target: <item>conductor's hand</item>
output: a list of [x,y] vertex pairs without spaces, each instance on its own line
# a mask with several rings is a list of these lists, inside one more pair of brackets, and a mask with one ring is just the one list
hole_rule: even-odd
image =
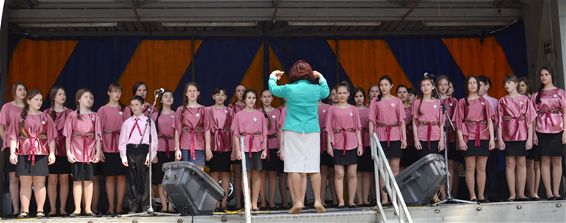
[[315,78],[321,78],[322,76],[322,74],[321,73],[317,71],[313,71],[313,76],[314,74]]
[[270,76],[270,77],[274,77],[278,80],[280,80],[282,75],[284,74],[284,72],[279,70],[276,70],[272,72]]

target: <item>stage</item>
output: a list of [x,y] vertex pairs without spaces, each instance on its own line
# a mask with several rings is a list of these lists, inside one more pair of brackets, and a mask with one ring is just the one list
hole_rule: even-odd
[[[410,207],[409,211],[414,223],[423,222],[566,222],[566,200],[554,201],[504,202],[478,204],[450,204]],[[252,215],[253,222],[334,222],[378,222],[378,211],[373,208],[358,208],[354,209],[329,209],[327,213],[321,214],[316,214],[313,209],[307,209],[302,215],[290,215],[283,211],[263,212]],[[91,222],[169,222],[232,222],[236,223],[244,222],[244,214],[216,214],[212,216],[164,216],[142,217],[122,217],[112,218],[108,217],[92,218],[81,217],[77,218],[53,218],[39,219],[35,218],[25,219],[2,219],[3,222]],[[394,218],[393,208],[387,207],[385,213],[389,222],[399,222]]]

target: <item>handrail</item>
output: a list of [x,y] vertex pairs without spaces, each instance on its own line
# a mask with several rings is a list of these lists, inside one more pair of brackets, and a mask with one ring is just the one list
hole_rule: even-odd
[[371,136],[371,156],[373,160],[374,165],[376,194],[377,206],[380,212],[380,215],[382,222],[387,222],[387,219],[381,203],[380,194],[381,191],[379,182],[380,176],[384,176],[383,179],[384,183],[384,187],[391,199],[391,202],[395,210],[395,214],[398,218],[399,222],[404,223],[404,222],[413,223],[412,219],[395,178],[376,133],[372,133]]
[[[246,161],[245,150],[244,137],[240,137],[241,160],[242,164],[241,163],[242,169],[242,178],[243,188],[244,198],[245,218],[245,222],[247,223],[251,223],[251,205],[250,192],[248,180]],[[239,182],[234,182],[237,183],[241,183]]]

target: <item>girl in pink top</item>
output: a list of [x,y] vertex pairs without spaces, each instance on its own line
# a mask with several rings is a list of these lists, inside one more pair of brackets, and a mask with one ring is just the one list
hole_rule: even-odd
[[9,190],[13,211],[11,216],[17,216],[19,213],[19,180],[15,173],[16,166],[12,164],[9,159],[10,156],[9,141],[5,136],[7,135],[7,130],[12,129],[12,120],[20,115],[25,104],[24,100],[27,93],[27,89],[25,85],[19,82],[12,85],[12,92],[14,100],[3,105],[0,114],[0,136],[3,143],[1,149],[3,153],[4,165],[3,169],[5,174],[9,176]]
[[16,174],[20,180],[20,190],[21,212],[18,218],[24,218],[29,216],[29,204],[33,185],[37,207],[37,217],[45,217],[43,210],[46,196],[45,183],[45,178],[49,172],[47,167],[55,162],[55,139],[57,134],[54,122],[50,117],[39,110],[41,107],[43,98],[38,90],[33,90],[25,97],[25,106],[19,117],[14,117],[11,127],[8,131],[8,137],[10,141],[10,162],[16,166]]
[[[528,191],[527,194],[530,200],[539,200],[540,198],[538,195],[538,188],[540,184],[540,156],[538,156],[539,152],[539,147],[533,143],[533,148],[527,151],[526,162],[526,187]],[[529,81],[527,77],[520,77],[519,80],[517,90],[519,94],[527,96],[532,102],[532,96],[530,92],[529,85]],[[534,123],[533,126],[533,141],[535,136],[534,129]]]
[[509,94],[498,101],[498,142],[500,150],[505,150],[506,158],[506,174],[510,196],[507,201],[522,200],[526,200],[527,198],[524,193],[526,177],[526,152],[532,148],[532,139],[533,131],[532,124],[537,115],[531,102],[527,96],[521,95],[517,92],[518,79],[514,76],[510,76],[505,79],[505,89]]
[[183,105],[177,108],[174,125],[175,131],[175,156],[177,160],[189,161],[197,165],[203,169],[205,165],[205,161],[212,159],[212,153],[209,146],[206,146],[205,137],[205,107],[199,104],[197,100],[200,93],[198,85],[192,82],[188,82],[185,87],[185,93]]
[[[256,98],[256,94],[254,90],[246,90],[244,96],[246,108],[236,114],[232,123],[231,128],[233,132],[233,139],[235,147],[236,160],[246,159],[248,174],[251,178],[251,203],[253,210],[258,210],[258,206],[257,203],[261,186],[260,175],[260,171],[262,170],[261,159],[265,159],[267,156],[267,124],[263,113],[255,109]],[[242,154],[240,138],[243,138],[243,141],[245,154]]]
[[[326,191],[327,186],[328,186],[332,195],[333,205],[337,205],[338,203],[337,197],[335,192],[334,179],[334,163],[333,158],[327,153],[328,135],[326,131],[326,118],[330,105],[324,103],[320,100],[318,110],[319,126],[321,130],[320,133],[320,142],[321,154],[320,159],[321,187],[321,197],[325,197]],[[327,99],[331,104],[332,100],[332,95]],[[324,199],[322,199],[323,205],[326,205]],[[331,92],[335,91],[333,87]]]
[[100,160],[101,154],[101,135],[102,131],[99,116],[91,110],[94,100],[93,94],[87,89],[79,89],[76,94],[77,110],[69,114],[66,120],[63,134],[66,138],[67,157],[71,165],[71,172],[73,179],[73,192],[75,211],[69,216],[73,217],[81,215],[81,201],[84,195],[85,210],[86,216],[95,216],[91,208],[93,196],[93,191],[94,165]]
[[329,108],[326,121],[326,129],[328,136],[327,153],[334,158],[335,182],[335,187],[338,199],[338,207],[344,207],[345,203],[343,195],[343,184],[345,172],[345,165],[347,169],[349,199],[348,203],[349,207],[354,207],[358,206],[354,202],[357,186],[357,156],[363,155],[363,147],[361,133],[362,129],[358,109],[347,102],[350,94],[348,83],[342,82],[337,86],[338,103]]
[[444,119],[441,107],[441,101],[433,97],[433,93],[434,87],[432,79],[425,77],[420,83],[422,95],[421,99],[417,99],[412,106],[413,121],[412,121],[414,141],[415,148],[419,151],[421,157],[434,153],[438,153],[444,150],[445,144],[443,131],[444,125]]
[[57,198],[57,187],[59,186],[60,194],[59,192],[60,206],[59,210],[61,215],[67,215],[66,208],[69,186],[68,182],[70,170],[70,165],[66,157],[65,137],[62,134],[66,119],[71,110],[65,107],[66,95],[64,88],[57,86],[50,90],[51,107],[43,112],[54,120],[57,132],[55,155],[56,155],[56,162],[49,167],[48,188],[48,196],[51,208],[50,211],[49,216],[53,216],[57,214],[56,202]]
[[459,101],[450,94],[451,90],[451,82],[447,75],[442,75],[437,78],[437,82],[436,82],[440,100],[445,109],[445,114],[442,115],[445,119],[445,129],[441,130],[445,133],[447,129],[447,135],[445,135],[445,141],[447,142],[445,146],[447,150],[448,160],[448,170],[450,174],[449,177],[451,188],[452,194],[457,194],[458,182],[458,177],[455,173],[455,168],[456,162],[463,162],[463,159],[461,155],[461,151],[457,149],[457,136],[454,125],[450,125],[454,123],[445,118],[448,117],[452,118],[456,107]]
[[411,88],[404,85],[399,85],[397,88],[397,97],[402,101],[404,108],[405,116],[405,120],[407,139],[407,147],[401,151],[400,169],[404,169],[404,168],[409,166],[418,160],[419,155],[417,151],[414,146],[413,127],[413,116],[412,107],[413,101],[411,98],[411,96],[415,97],[415,91]]
[[368,90],[368,103],[379,96],[380,91],[379,86],[374,84],[375,85],[370,86],[370,88]]
[[164,163],[175,161],[174,152],[174,136],[175,130],[173,126],[175,118],[175,111],[171,108],[174,101],[173,93],[166,89],[161,96],[160,103],[161,105],[158,111],[152,114],[152,120],[154,120],[158,137],[158,147],[156,156],[158,161],[152,168],[152,181],[153,187],[157,189],[158,196],[162,202],[161,212],[173,212],[174,208],[167,198],[166,191],[161,183],[163,180],[164,174],[162,167]]
[[[467,84],[467,94],[465,98],[460,100],[456,108],[453,120],[458,132],[459,146],[464,152],[466,167],[466,181],[470,196],[470,200],[474,201],[485,202],[484,192],[485,186],[486,174],[485,169],[489,153],[489,150],[493,150],[495,146],[493,130],[492,116],[492,110],[490,104],[482,97],[478,95],[479,83],[475,77],[468,77],[466,82]],[[476,198],[475,188],[476,180],[478,187],[478,194]]]
[[334,88],[332,88],[330,92],[330,95],[328,99],[328,103],[329,105],[333,105],[337,103],[338,103],[338,101],[337,90]]
[[[412,112],[413,117],[412,124],[414,142],[415,148],[418,151],[420,159],[428,154],[439,153],[445,149],[445,136],[444,131],[445,119],[445,115],[442,110],[441,100],[434,98],[433,93],[435,89],[434,80],[426,76],[420,83],[421,99],[417,99],[412,106]],[[444,199],[446,192],[444,187],[441,187],[441,199]]]
[[[100,108],[97,113],[100,119],[102,134],[102,151],[103,151],[101,159],[102,163],[102,173],[105,177],[106,183],[106,191],[108,202],[108,215],[115,216],[122,211],[123,200],[126,189],[126,179],[127,169],[122,165],[118,148],[118,142],[120,135],[121,126],[125,119],[124,110],[124,106],[119,103],[122,93],[122,87],[116,83],[110,83],[107,93],[109,98],[108,103]],[[115,201],[115,197],[117,197],[116,203]]]
[[[213,89],[213,94],[212,96],[215,102],[214,106],[207,107],[207,112],[205,126],[206,131],[205,134],[207,148],[212,151],[213,156],[209,164],[212,178],[217,182],[221,181],[223,190],[227,192],[230,185],[231,169],[231,158],[232,154],[231,133],[230,128],[234,114],[232,109],[224,105],[227,96],[225,89]],[[227,195],[226,193],[221,203],[217,204],[217,208],[221,211],[227,208]]]
[[235,113],[237,113],[245,108],[245,104],[244,102],[243,95],[246,90],[246,87],[242,84],[240,84],[236,86],[234,94],[232,98],[232,100],[229,106],[234,112]]
[[[261,95],[261,101],[262,103],[261,110],[264,114],[268,128],[267,141],[267,158],[262,163],[262,177],[261,182],[266,182],[266,177],[269,177],[269,197],[268,199],[265,193],[266,186],[261,186],[260,197],[262,198],[260,207],[264,208],[266,205],[266,200],[269,199],[269,209],[278,209],[275,205],[275,196],[277,181],[277,175],[283,174],[283,163],[279,156],[279,137],[278,133],[281,126],[279,126],[279,122],[281,115],[281,110],[272,107],[273,96],[269,90],[264,90]],[[281,198],[286,198],[286,187],[284,179],[287,175],[281,175],[279,184],[279,189]],[[286,199],[282,199],[282,203],[287,203]]]
[[[562,176],[562,166],[563,146],[566,142],[566,132],[563,130],[566,125],[566,92],[562,89],[555,87],[553,83],[554,79],[554,75],[550,69],[543,67],[539,72],[541,83],[536,93],[532,97],[536,111],[538,114],[536,118],[536,134],[534,137],[534,144],[538,144],[540,149],[541,163],[541,175],[545,188],[547,200],[562,199],[559,193],[559,187]],[[552,165],[552,182],[551,179],[550,166]]]
[[406,136],[405,121],[406,115],[404,111],[404,106],[399,98],[395,97],[390,94],[390,91],[393,86],[392,80],[389,76],[385,76],[380,79],[380,88],[381,94],[374,100],[370,101],[369,126],[370,135],[371,133],[376,132],[390,162],[394,173],[397,174],[399,171],[399,159],[401,155],[400,149],[405,149],[407,144],[406,141]]
[[360,88],[356,88],[353,92],[354,92],[354,101],[357,109],[358,108],[362,130],[361,133],[362,140],[362,144],[364,149],[363,155],[358,159],[358,164],[357,168],[358,174],[358,187],[357,189],[358,205],[363,206],[369,206],[369,198],[370,188],[372,180],[372,174],[374,170],[373,160],[371,157],[370,142],[368,126],[369,122],[369,109],[365,103],[365,93],[364,89]]
[[[369,127],[370,135],[376,132],[386,156],[388,160],[394,175],[398,174],[400,170],[400,165],[401,149],[406,149],[406,130],[404,106],[399,98],[392,96],[390,92],[393,87],[393,80],[388,76],[384,76],[379,79],[380,91],[380,95],[370,102],[369,123]],[[382,203],[388,203],[387,195],[382,190]]]
[[[148,90],[147,85],[145,82],[138,81],[133,85],[132,90],[132,97],[136,96],[140,96],[141,97],[145,100],[146,99]],[[149,102],[145,101],[143,105],[143,113],[147,115],[148,115],[148,112],[153,114],[153,110],[154,110]],[[133,114],[130,107],[126,106],[124,110],[125,117],[126,119],[132,116]]]
[[[235,91],[230,104],[228,107],[236,114],[245,108],[245,104],[244,102],[243,95],[247,88],[242,84],[236,85]],[[234,186],[236,202],[236,209],[241,209],[242,199],[242,191],[241,184],[237,183]],[[241,167],[239,162],[232,162],[233,169],[232,167],[233,171],[234,182],[241,182],[242,173],[241,172]],[[232,153],[231,159],[234,160],[235,158],[235,153]]]

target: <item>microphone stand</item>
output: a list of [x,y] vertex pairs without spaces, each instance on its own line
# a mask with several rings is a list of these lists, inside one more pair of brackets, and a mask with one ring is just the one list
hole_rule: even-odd
[[[458,199],[454,198],[451,193],[450,174],[451,174],[448,168],[448,133],[449,129],[456,131],[450,116],[446,111],[446,105],[443,103],[441,103],[442,114],[448,122],[448,126],[445,126],[443,130],[445,135],[444,140],[444,158],[445,166],[447,170],[446,179],[446,195],[445,199],[438,202],[433,205],[445,204],[443,203],[450,204],[462,203],[469,204],[478,204],[475,202]],[[435,92],[440,100],[440,93],[433,78],[431,78],[432,83],[435,88]]]
[[[180,214],[175,214],[158,212],[154,212],[153,205],[152,206],[153,201],[152,180],[152,152],[151,148],[152,142],[152,134],[151,127],[153,122],[151,116],[155,109],[156,103],[162,92],[155,91],[154,100],[152,106],[147,110],[145,115],[147,116],[148,120],[145,125],[139,145],[143,144],[142,143],[148,128],[149,128],[149,144],[148,155],[149,159],[148,186],[149,205],[145,213],[136,213],[125,215],[121,216],[127,217],[142,216],[176,216]],[[164,201],[161,202],[164,203]]]

